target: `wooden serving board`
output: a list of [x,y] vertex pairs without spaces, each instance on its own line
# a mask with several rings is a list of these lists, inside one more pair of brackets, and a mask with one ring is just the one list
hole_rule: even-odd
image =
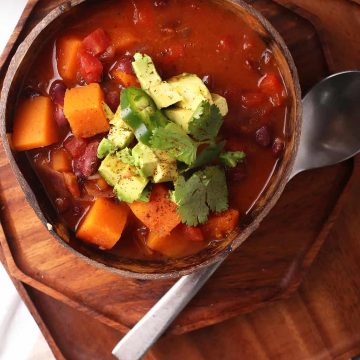
[[[349,161],[340,165],[299,175],[289,184],[279,202],[254,235],[229,258],[176,321],[169,332],[178,334],[216,323],[240,314],[254,310],[266,304],[289,296],[299,285],[306,269],[311,265],[332,225],[344,201],[349,180],[355,176],[353,162]],[[78,310],[84,311],[92,317],[124,333],[135,324],[175,281],[144,281],[125,278],[91,266],[67,251],[49,235],[26,202],[24,196],[13,175],[2,148],[0,154],[0,184],[1,220],[5,235],[0,240],[9,272],[15,278]],[[288,45],[298,67],[304,92],[329,73],[329,55],[325,56],[322,47],[321,38],[311,23],[295,13],[269,0],[251,0],[250,2],[268,18],[283,36]],[[21,21],[20,37],[8,53],[12,54],[18,43],[41,18],[62,1],[56,0],[40,0],[26,22]],[[0,72],[3,77],[8,59]],[[29,3],[34,6],[35,0]]]

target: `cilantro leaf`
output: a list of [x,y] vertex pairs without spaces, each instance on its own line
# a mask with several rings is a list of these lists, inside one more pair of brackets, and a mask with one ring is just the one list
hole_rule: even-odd
[[206,147],[202,150],[202,151],[197,157],[195,161],[187,170],[194,169],[200,167],[201,167],[210,163],[214,160],[219,157],[219,155],[223,149],[225,144],[225,141],[221,141],[223,142],[217,144],[215,143],[211,143]]
[[229,206],[228,203],[228,192],[227,188],[225,172],[221,167],[217,166],[206,167],[203,172],[206,183],[207,189],[207,193],[206,200],[207,204],[212,212],[218,213],[227,210]]
[[196,160],[197,145],[186,133],[180,126],[174,123],[170,123],[163,128],[157,128],[153,131],[153,135],[150,141],[150,144],[152,148],[169,151],[168,152],[169,155],[179,161],[183,162],[188,165],[191,165]]
[[185,223],[190,226],[195,226],[201,223],[205,223],[207,220],[209,212],[209,208],[206,204],[206,187],[202,181],[201,177],[195,173],[191,178],[186,181],[184,177],[180,176],[175,184],[175,189],[172,197],[178,205],[177,211],[181,218],[183,223]]
[[222,153],[219,157],[220,161],[226,166],[231,167],[236,167],[237,164],[245,159],[246,155],[244,152],[240,151],[235,151],[233,152],[226,152]]
[[228,192],[226,182],[225,174],[223,169],[217,166],[211,166],[202,171],[195,172],[187,181],[183,176],[180,176],[175,184],[175,189],[172,195],[172,200],[177,203],[178,207],[177,210],[183,222],[190,226],[196,226],[207,221],[210,210],[214,212],[220,212],[226,210],[228,207]]
[[215,104],[211,104],[207,101],[203,100],[200,104],[194,113],[189,123],[188,129],[190,133],[196,140],[200,141],[209,140],[213,140],[217,135],[222,125],[223,121],[219,108]]

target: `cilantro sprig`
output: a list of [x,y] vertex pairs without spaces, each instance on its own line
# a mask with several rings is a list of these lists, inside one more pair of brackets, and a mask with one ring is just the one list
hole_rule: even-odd
[[223,165],[233,168],[236,167],[239,162],[243,162],[246,157],[246,155],[244,152],[240,151],[235,151],[233,152],[225,152],[219,155],[219,158]]
[[190,138],[182,128],[178,125],[174,123],[170,123],[163,128],[156,128],[153,132],[152,137],[150,141],[152,147],[156,149],[168,151],[169,155],[179,161],[183,162],[188,165],[194,164],[196,157],[198,144]]
[[223,123],[223,118],[218,107],[214,104],[210,104],[209,102],[204,100],[200,104],[194,113],[189,123],[189,127],[188,128],[190,133],[196,140],[200,141],[213,140],[217,136],[220,129]]
[[187,180],[182,176],[180,176],[175,184],[175,189],[172,195],[173,200],[178,206],[177,210],[183,222],[190,226],[196,226],[200,224],[206,223],[210,211],[215,212],[221,212],[228,209],[228,192],[224,170],[218,166],[210,166],[201,171],[197,171]]

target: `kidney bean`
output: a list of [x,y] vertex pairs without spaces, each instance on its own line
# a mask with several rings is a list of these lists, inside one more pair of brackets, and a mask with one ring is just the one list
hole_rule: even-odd
[[64,146],[65,148],[70,154],[73,158],[77,158],[81,156],[85,151],[87,145],[87,141],[81,138],[75,137],[76,136],[71,136],[65,141]]
[[63,81],[59,80],[55,80],[51,85],[49,90],[49,94],[51,99],[54,103],[54,104],[59,105],[63,107],[64,105],[64,99],[67,88]]
[[100,62],[109,63],[114,59],[116,52],[115,46],[114,45],[110,45],[99,57]]
[[116,112],[120,102],[120,91],[112,90],[105,94],[105,101],[106,103],[110,108],[113,112]]
[[264,126],[262,127],[256,131],[255,138],[256,142],[261,146],[263,147],[267,147],[270,146],[271,142],[271,138],[270,129],[266,126]]
[[55,109],[54,118],[57,124],[60,128],[68,128],[69,126],[68,120],[66,118],[62,107],[58,105],[56,105]]
[[88,144],[83,155],[78,158],[74,160],[74,167],[75,173],[78,177],[82,178],[91,176],[91,175],[95,174],[99,166],[100,162],[97,156],[97,149],[99,144],[99,140],[94,140]]

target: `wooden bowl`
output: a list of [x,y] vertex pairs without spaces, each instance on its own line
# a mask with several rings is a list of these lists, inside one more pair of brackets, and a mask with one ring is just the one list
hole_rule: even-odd
[[1,95],[0,109],[1,125],[0,132],[3,144],[10,163],[19,183],[25,194],[27,200],[39,218],[56,240],[60,242],[67,249],[94,266],[101,267],[124,276],[142,279],[156,279],[178,277],[189,273],[220,260],[233,251],[248,238],[250,234],[256,230],[261,222],[278,200],[291,174],[299,142],[302,117],[301,94],[296,68],[290,53],[281,37],[268,21],[252,8],[241,0],[211,0],[233,12],[257,32],[273,52],[285,82],[290,99],[286,131],[286,138],[287,146],[282,160],[277,163],[274,173],[265,190],[257,200],[249,214],[242,220],[237,229],[223,241],[213,243],[197,254],[179,259],[171,259],[160,261],[150,261],[129,259],[110,252],[101,251],[75,238],[74,234],[70,234],[59,218],[27,158],[25,153],[13,152],[10,147],[7,134],[12,132],[12,124],[18,96],[22,84],[22,80],[31,66],[43,44],[56,33],[59,28],[64,26],[64,21],[71,17],[92,0],[76,0],[61,5],[48,14],[31,32],[19,47],[10,64],[5,78]]

